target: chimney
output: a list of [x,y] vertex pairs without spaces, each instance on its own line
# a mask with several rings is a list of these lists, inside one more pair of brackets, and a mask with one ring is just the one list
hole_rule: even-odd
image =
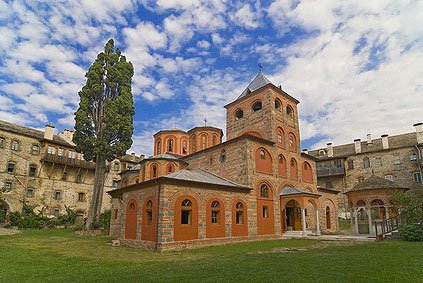
[[74,144],[72,140],[73,138],[74,131],[72,130],[66,129],[62,132],[61,133],[60,131],[58,135],[61,137],[67,142],[71,144]]
[[308,149],[303,149],[303,152],[306,154],[308,154]]
[[136,157],[134,152],[132,152],[131,155],[131,160],[134,161],[135,161],[135,159]]
[[355,152],[357,153],[361,153],[361,139],[356,139],[354,140],[355,148]]
[[145,159],[145,155],[143,154],[141,154],[140,157],[140,161],[144,160]]
[[54,129],[55,127],[51,124],[47,124],[45,128],[44,139],[52,140],[53,138],[54,133]]
[[388,134],[385,134],[381,136],[382,138],[382,145],[383,149],[389,149]]
[[415,127],[416,133],[417,143],[419,144],[423,144],[423,123],[421,122],[419,123],[417,123],[413,125]]
[[367,134],[367,145],[372,145],[372,143],[371,134]]
[[332,143],[327,143],[327,156],[329,157],[333,157],[333,150]]

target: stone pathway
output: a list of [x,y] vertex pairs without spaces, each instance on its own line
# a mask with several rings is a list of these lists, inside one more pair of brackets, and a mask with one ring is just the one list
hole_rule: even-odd
[[309,239],[324,240],[328,240],[349,241],[376,241],[375,237],[364,236],[354,235],[349,235],[342,234],[338,235],[322,235],[318,236],[314,235],[308,235],[304,237],[300,235],[292,235],[286,236],[282,235],[279,239],[289,239],[296,238]]
[[0,235],[11,235],[16,234],[22,232],[17,229],[8,228],[4,228],[0,227]]

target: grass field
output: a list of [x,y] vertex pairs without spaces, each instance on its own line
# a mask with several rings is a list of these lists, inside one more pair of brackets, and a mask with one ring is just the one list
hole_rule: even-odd
[[[423,281],[423,244],[394,241],[372,242],[350,245],[340,245],[333,242],[320,242],[316,240],[280,240],[253,242],[172,252],[156,253],[122,247],[113,247],[106,245],[108,238],[102,237],[75,237],[70,229],[60,230],[26,230],[19,234],[0,237],[0,282],[72,281],[85,282],[90,281],[103,282],[166,281],[170,282],[181,281],[206,281],[210,282],[223,281],[253,282],[264,281],[313,281],[328,282],[401,281],[408,282]],[[278,248],[294,248],[288,252],[270,252]],[[328,247],[313,248],[309,247],[323,244]]]

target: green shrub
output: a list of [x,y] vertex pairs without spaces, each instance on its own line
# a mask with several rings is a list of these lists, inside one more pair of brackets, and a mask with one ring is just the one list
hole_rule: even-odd
[[2,210],[0,210],[0,223],[5,223],[6,221],[6,211]]
[[408,241],[423,241],[423,230],[421,226],[417,224],[405,224],[407,225],[403,225],[399,228],[399,232],[400,234],[402,239]]
[[84,230],[84,225],[82,224],[80,225],[78,225],[74,227],[74,231],[77,231]]
[[17,211],[15,212],[11,212],[9,213],[10,217],[10,225],[13,226],[18,226],[21,220],[21,213]]

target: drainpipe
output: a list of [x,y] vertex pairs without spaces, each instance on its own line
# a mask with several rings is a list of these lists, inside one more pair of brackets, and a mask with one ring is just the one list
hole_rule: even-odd
[[419,162],[418,166],[421,178],[421,183],[423,184],[422,167],[421,165],[423,165],[423,160],[422,153],[418,146],[419,145],[415,145],[416,151],[417,149],[418,159],[418,164]]
[[155,251],[158,252],[158,248],[159,230],[159,221],[160,203],[160,197],[161,185],[158,184],[157,180],[155,180],[155,182],[158,186],[157,206],[156,219],[156,247]]

